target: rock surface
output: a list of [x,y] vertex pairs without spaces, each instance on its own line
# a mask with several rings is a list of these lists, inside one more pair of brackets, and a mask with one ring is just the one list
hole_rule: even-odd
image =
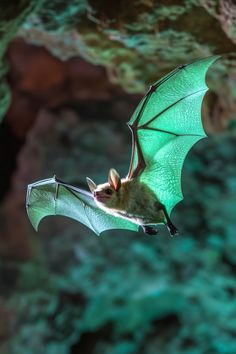
[[[11,106],[0,128],[1,191],[0,219],[0,354],[101,354],[154,354],[158,352],[168,354],[236,354],[235,258],[236,144],[235,117],[236,108],[235,5],[229,0],[152,1],[146,0],[108,2],[104,0],[72,0],[34,1],[19,1],[19,6],[6,6],[0,20],[12,30],[1,33],[2,57],[17,28],[19,37],[12,41],[6,57],[10,65],[8,80],[12,94]],[[125,175],[130,157],[130,136],[125,124],[148,85],[175,66],[192,59],[222,52],[223,57],[209,73],[208,80],[211,91],[205,102],[203,112],[204,124],[211,137],[197,144],[188,156],[183,174],[184,201],[175,208],[173,218],[180,230],[181,237],[169,238],[165,229],[161,228],[157,238],[129,232],[111,232],[98,239],[83,226],[69,219],[58,217],[45,219],[38,234],[33,231],[25,213],[25,194],[27,183],[56,174],[69,183],[84,186],[87,174],[98,183],[103,181],[111,165]],[[5,112],[9,103],[9,91],[3,86],[0,112]]]
[[0,40],[0,78],[1,82],[0,87],[0,120],[2,120],[6,113],[9,107],[11,100],[11,94],[8,86],[5,80],[6,73],[8,72],[8,65],[4,57],[9,44],[16,34],[17,31],[22,24],[25,20],[28,15],[33,13],[37,9],[39,9],[40,5],[40,1],[32,0],[17,0],[13,3],[4,1],[0,3]]

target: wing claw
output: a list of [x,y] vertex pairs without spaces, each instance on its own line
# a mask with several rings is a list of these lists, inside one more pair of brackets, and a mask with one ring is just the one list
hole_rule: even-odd
[[156,85],[151,85],[149,91],[151,93],[155,92],[157,88]]
[[182,69],[186,68],[187,66],[187,64],[182,64],[177,68],[181,70]]

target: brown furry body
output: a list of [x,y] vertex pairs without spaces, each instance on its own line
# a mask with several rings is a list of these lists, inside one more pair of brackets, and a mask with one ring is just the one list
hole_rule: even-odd
[[[121,186],[117,192],[113,193],[112,197],[110,198],[104,203],[99,202],[95,200],[98,206],[107,212],[111,214],[125,218],[130,220],[140,225],[155,224],[164,222],[165,218],[160,202],[155,195],[148,186],[141,182],[140,182],[138,178],[132,180],[124,179],[121,180]],[[107,183],[97,186],[97,190],[104,190],[110,185]]]

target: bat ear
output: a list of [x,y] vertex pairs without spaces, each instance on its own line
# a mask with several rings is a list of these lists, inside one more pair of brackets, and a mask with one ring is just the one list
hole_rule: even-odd
[[94,191],[97,187],[98,186],[94,183],[96,182],[94,182],[88,177],[86,177],[87,183],[91,192],[93,193]]
[[118,173],[115,169],[110,169],[108,177],[108,181],[111,186],[117,191],[120,189],[121,185],[121,179]]

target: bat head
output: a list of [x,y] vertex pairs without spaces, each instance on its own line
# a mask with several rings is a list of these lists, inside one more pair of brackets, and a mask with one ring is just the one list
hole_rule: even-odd
[[94,198],[97,203],[104,207],[110,208],[114,208],[114,210],[117,206],[118,200],[118,194],[121,187],[121,179],[118,173],[115,169],[110,169],[108,176],[108,182],[103,184],[96,185],[90,178],[87,178],[87,182],[91,192],[93,193]]

